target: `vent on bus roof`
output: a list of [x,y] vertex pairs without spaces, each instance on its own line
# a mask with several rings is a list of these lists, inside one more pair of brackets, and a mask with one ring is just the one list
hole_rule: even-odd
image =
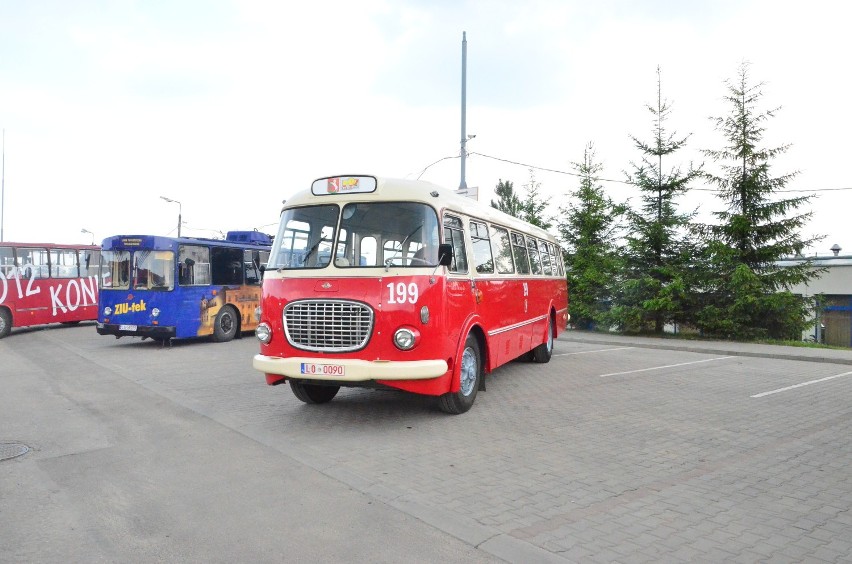
[[294,347],[303,350],[325,352],[346,352],[358,350],[366,346],[371,334],[373,325],[373,310],[363,303],[342,300],[302,300],[292,302],[284,308],[283,318],[285,332],[288,342]]
[[272,238],[270,235],[256,231],[228,231],[226,237],[226,241],[238,242],[242,242],[260,245],[272,245]]

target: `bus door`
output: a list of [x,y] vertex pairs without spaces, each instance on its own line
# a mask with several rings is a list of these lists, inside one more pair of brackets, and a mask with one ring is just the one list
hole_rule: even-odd
[[447,215],[444,218],[444,233],[443,242],[453,246],[453,260],[448,269],[446,284],[445,317],[448,341],[452,345],[456,345],[467,336],[461,334],[467,320],[477,311],[477,295],[476,280],[470,274],[465,244],[463,220],[455,216]]
[[522,311],[518,307],[522,298],[518,288],[519,281],[514,274],[508,231],[504,228],[489,226],[484,222],[471,220],[469,224],[472,247],[472,269],[476,275],[478,310],[483,326],[487,332],[489,349],[488,364],[491,368],[512,360],[519,355],[520,340],[516,326],[523,322]]

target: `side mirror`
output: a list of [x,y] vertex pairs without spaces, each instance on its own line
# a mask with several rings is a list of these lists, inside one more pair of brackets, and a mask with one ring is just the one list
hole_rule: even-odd
[[449,266],[452,264],[453,256],[453,249],[452,245],[448,244],[440,244],[438,249],[439,259],[439,265],[445,266]]

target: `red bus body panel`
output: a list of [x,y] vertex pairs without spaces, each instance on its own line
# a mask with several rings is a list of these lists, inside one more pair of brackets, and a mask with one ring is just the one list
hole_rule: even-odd
[[9,281],[0,274],[0,307],[6,306],[11,312],[14,327],[20,327],[62,322],[66,323],[93,320],[97,319],[97,306],[98,288],[97,277],[91,276],[84,278],[54,279],[20,279],[14,276]]
[[[565,329],[567,309],[567,295],[564,282],[558,279],[501,279],[453,277],[413,274],[397,276],[367,277],[325,277],[265,279],[262,293],[262,321],[270,325],[272,336],[270,343],[260,345],[261,354],[273,357],[297,357],[316,358],[318,362],[332,362],[336,359],[359,359],[371,361],[406,361],[445,359],[450,369],[441,377],[422,380],[375,380],[378,384],[420,394],[435,395],[458,391],[460,380],[454,372],[468,332],[478,330],[483,336],[483,357],[486,374],[546,341],[548,321],[552,316],[556,335]],[[284,329],[282,313],[287,304],[307,297],[314,299],[342,299],[366,303],[375,313],[372,336],[363,350],[343,353],[320,353],[298,349],[288,344]],[[415,328],[420,334],[418,344],[410,351],[401,351],[391,342],[394,331],[403,326]],[[418,286],[417,303],[391,301],[389,285],[412,283]],[[267,382],[272,385],[281,383],[286,377],[276,374],[267,374]],[[424,305],[430,309],[429,323],[421,322],[421,309]],[[538,286],[533,292],[529,287],[533,284]],[[535,302],[530,295],[540,296]]]

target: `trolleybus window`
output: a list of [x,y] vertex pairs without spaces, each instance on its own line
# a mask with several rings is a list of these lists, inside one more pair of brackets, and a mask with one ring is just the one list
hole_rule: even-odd
[[101,253],[101,259],[104,265],[102,273],[103,277],[101,284],[101,288],[129,289],[130,273],[130,251],[110,251],[108,250]]

